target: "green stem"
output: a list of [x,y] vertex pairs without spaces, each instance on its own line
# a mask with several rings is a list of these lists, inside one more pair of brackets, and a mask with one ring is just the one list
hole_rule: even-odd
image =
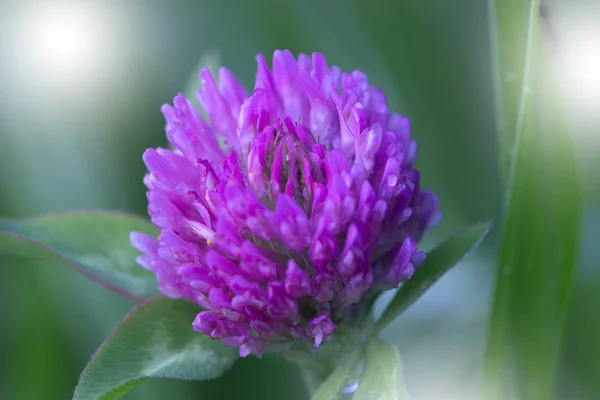
[[[346,326],[336,334],[335,339],[323,344],[317,349],[312,350],[300,349],[286,352],[284,358],[288,361],[296,365],[300,370],[301,375],[306,385],[307,390],[311,396],[315,393],[320,386],[338,367],[346,358],[347,355],[353,352],[358,348],[362,347],[368,336],[368,332],[364,326],[361,328],[354,328]],[[367,324],[368,327],[373,324]]]
[[315,393],[320,386],[331,374],[337,368],[337,363],[319,363],[312,361],[314,362],[297,363],[309,394],[311,397]]

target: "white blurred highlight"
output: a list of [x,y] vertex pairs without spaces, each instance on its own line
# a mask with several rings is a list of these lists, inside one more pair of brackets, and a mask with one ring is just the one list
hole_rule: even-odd
[[555,54],[558,70],[558,76],[576,145],[579,149],[580,155],[591,160],[596,159],[600,141],[600,111],[600,26],[597,22],[597,14],[591,9],[571,9],[565,4],[562,9],[555,11],[564,13],[562,20],[557,26],[558,50]]
[[24,33],[24,40],[31,65],[41,74],[53,79],[62,78],[72,79],[90,76],[101,61],[99,56],[106,45],[102,39],[102,34],[108,27],[99,26],[102,19],[93,16],[92,10],[77,3],[39,3],[34,7],[29,8],[26,17],[22,19],[22,25],[20,31]]
[[581,26],[573,29],[566,39],[562,56],[562,60],[565,76],[565,85],[570,94],[582,101],[600,100],[600,26]]

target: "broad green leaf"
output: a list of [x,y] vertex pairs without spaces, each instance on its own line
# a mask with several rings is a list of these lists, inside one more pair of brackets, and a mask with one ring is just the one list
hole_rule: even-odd
[[[506,183],[505,211],[498,257],[497,283],[488,342],[484,380],[484,398],[489,399],[505,399],[516,393],[517,398],[532,400],[553,399],[556,381],[557,363],[561,347],[562,336],[575,276],[580,213],[580,193],[575,153],[554,76],[542,42],[538,25],[539,1],[529,1],[529,20],[525,21],[527,34],[518,38],[505,38],[506,43],[514,45],[515,50],[521,48],[521,42],[527,43],[523,73],[523,80],[514,135],[514,156],[511,161]],[[497,19],[509,20],[513,14],[504,1],[494,1]],[[512,22],[515,26],[524,22],[519,19]],[[512,133],[500,131],[501,136]]]
[[159,294],[154,274],[140,267],[136,262],[136,257],[140,254],[129,244],[129,231],[138,231],[156,236],[156,230],[149,222],[142,218],[122,213],[96,212],[76,212],[66,214],[59,214],[30,219],[0,219],[0,252],[25,256],[51,259],[61,261],[93,280],[120,294],[137,300],[152,297]]
[[338,400],[340,397],[344,388],[347,384],[359,360],[361,353],[360,351],[356,351],[347,356],[347,357],[338,367],[319,387],[312,397],[311,400]]
[[402,366],[398,350],[393,346],[375,337],[367,346],[365,368],[357,390],[353,398],[355,400],[406,400],[408,399],[402,374]]
[[409,280],[404,282],[378,321],[374,332],[378,333],[409,307],[445,273],[480,245],[491,227],[491,222],[484,222],[463,229],[453,235],[434,249],[427,253],[426,260],[416,271],[413,277]]
[[237,351],[193,330],[191,324],[199,309],[196,305],[180,300],[160,298],[154,300],[150,300],[134,309],[114,330],[107,340],[99,348],[86,367],[75,390],[73,400],[115,400],[121,398],[147,378],[172,378],[190,380],[206,380],[218,377],[230,368],[238,357]]

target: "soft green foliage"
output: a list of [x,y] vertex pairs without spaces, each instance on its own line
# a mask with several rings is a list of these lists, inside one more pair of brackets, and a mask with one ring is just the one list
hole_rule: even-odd
[[395,319],[411,305],[431,287],[441,276],[478,247],[486,236],[491,226],[490,221],[465,228],[454,234],[434,249],[427,253],[427,257],[425,261],[416,271],[412,279],[402,284],[400,288],[376,324],[375,334],[379,332]]
[[115,329],[109,338],[98,350],[86,367],[82,374],[74,395],[73,400],[118,400],[147,378],[173,378],[189,380],[204,380],[216,378],[230,368],[238,357],[236,350],[226,347],[220,342],[191,330],[191,322],[199,310],[197,306],[184,301],[159,298],[145,303],[133,310]]
[[18,220],[0,219],[0,252],[61,261],[92,279],[121,294],[136,299],[150,298],[159,294],[154,274],[140,267],[135,261],[139,253],[129,244],[129,233],[133,230],[155,235],[157,229],[146,220],[139,217],[122,213],[84,212],[76,212],[46,216],[39,218]]
[[402,366],[399,353],[394,346],[379,339],[373,339],[368,345],[366,349],[366,355],[365,368],[357,390],[353,398],[355,400],[408,400],[402,375]]
[[[514,152],[507,178],[504,221],[500,245],[496,292],[487,353],[484,395],[486,399],[506,399],[514,386],[520,398],[546,400],[554,397],[558,359],[561,348],[561,341],[575,276],[581,200],[573,144],[558,95],[550,63],[546,56],[546,48],[542,42],[539,21],[539,3],[531,0],[529,19],[525,21],[513,20],[514,25],[527,24],[526,36],[512,37],[501,30],[497,32],[498,42],[508,47],[513,42],[515,51],[519,51],[523,42],[527,44],[521,71],[523,80],[520,98],[504,99],[503,108],[518,108],[518,114],[503,113],[499,116],[506,120],[499,135],[514,141]],[[496,19],[500,21],[514,18],[510,2],[496,1]],[[499,72],[501,77],[506,63],[504,51],[500,51]],[[508,131],[513,126],[515,133]]]
[[357,350],[348,355],[346,358],[337,368],[319,387],[312,397],[311,400],[338,400],[340,397],[344,388],[348,382],[361,356],[361,351]]

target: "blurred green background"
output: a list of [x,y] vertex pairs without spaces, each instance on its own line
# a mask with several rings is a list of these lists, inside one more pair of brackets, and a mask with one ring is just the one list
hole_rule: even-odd
[[[386,90],[391,109],[411,117],[414,137],[418,140],[423,183],[438,192],[445,220],[426,238],[426,247],[465,224],[499,216],[502,197],[498,174],[487,2],[479,0],[398,0],[128,1],[45,1],[0,2],[0,217],[30,216],[72,209],[120,209],[144,215],[146,204],[141,155],[144,149],[165,144],[163,120],[158,108],[188,86],[200,63],[227,65],[251,89],[257,52],[270,56],[275,49],[286,48],[296,53],[319,51],[344,70],[360,69],[368,75],[371,83]],[[81,370],[98,345],[132,305],[64,267],[0,254],[0,399],[69,399]],[[544,2],[544,30],[558,70],[577,144],[584,198],[579,275],[567,327],[557,385],[561,399],[600,399],[600,250],[600,186],[598,178],[600,136],[600,1],[554,1]],[[408,389],[414,399],[467,399],[476,396],[493,292],[497,232],[480,249],[450,273],[383,334],[403,353]],[[133,399],[304,399],[306,394],[294,368],[272,358],[243,360],[225,376],[208,383],[149,381],[126,397]]]

